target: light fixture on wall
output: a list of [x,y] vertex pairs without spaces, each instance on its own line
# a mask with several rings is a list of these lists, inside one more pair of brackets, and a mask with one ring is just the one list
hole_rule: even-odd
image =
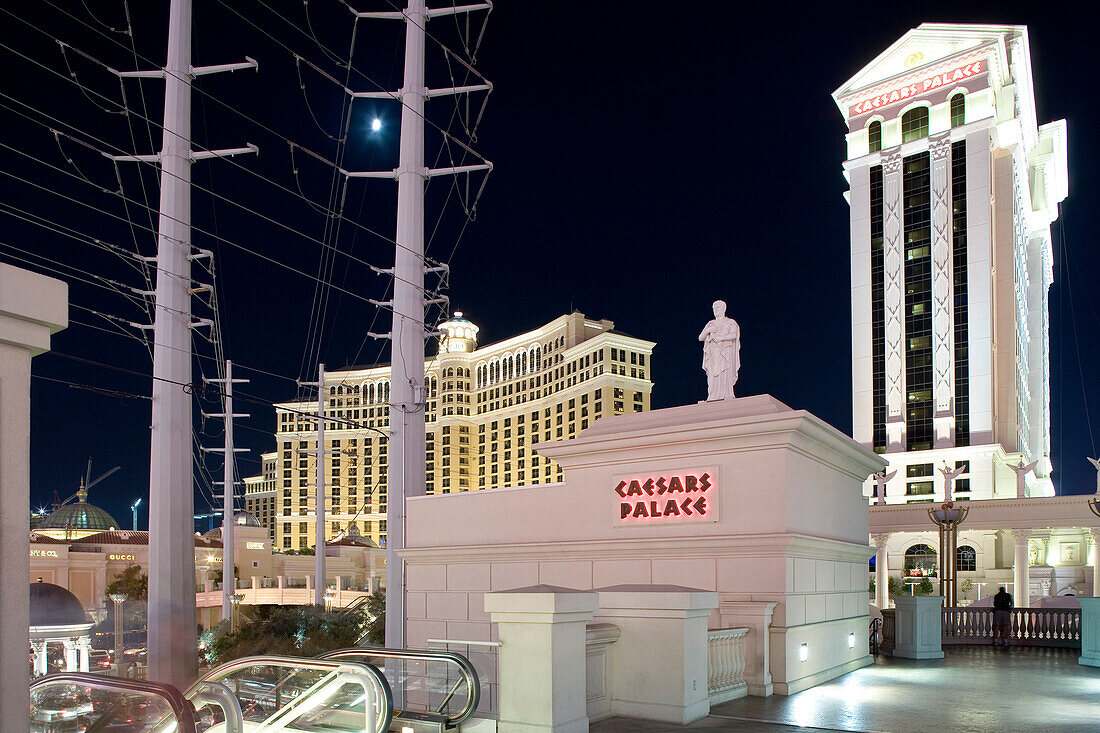
[[808,643],[801,643],[799,650],[799,659],[803,662],[807,661],[808,657]]
[[850,632],[848,635],[848,649],[854,649],[855,647],[856,637],[854,632]]

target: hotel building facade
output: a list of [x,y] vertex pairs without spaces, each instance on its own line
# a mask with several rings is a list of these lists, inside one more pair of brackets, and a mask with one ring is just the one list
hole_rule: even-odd
[[[653,343],[617,332],[610,320],[594,320],[576,312],[559,317],[539,328],[481,348],[477,343],[478,327],[459,313],[441,325],[438,353],[426,361],[426,494],[436,494],[558,482],[562,472],[555,462],[538,455],[537,443],[573,438],[601,416],[650,410]],[[324,466],[327,537],[334,538],[355,526],[362,535],[383,544],[386,532],[390,368],[385,366],[327,372],[327,387]],[[275,547],[284,551],[314,546],[317,429],[317,400],[276,404],[276,450],[263,456],[263,474],[246,479],[245,509],[269,523]]]
[[[853,364],[853,438],[890,461],[884,502],[873,479],[866,483],[878,575],[878,603],[885,602],[885,569],[913,576],[935,571],[938,536],[923,507],[906,505],[945,501],[946,469],[955,472],[952,499],[992,500],[960,527],[958,577],[993,584],[969,593],[969,599],[995,592],[997,583],[1028,590],[1031,596],[1094,593],[1096,556],[1091,517],[1081,497],[1055,497],[1051,480],[1048,292],[1054,276],[1051,227],[1068,192],[1066,121],[1038,125],[1027,27],[925,23],[905,34],[833,94],[848,127],[844,175],[849,183]],[[1020,492],[1014,467],[1035,463]],[[1016,604],[1029,605],[1021,590]]]
[[1009,464],[1038,462],[1028,481],[1028,496],[1051,496],[1048,325],[1047,293],[1054,274],[1050,227],[1067,192],[1067,137],[1065,120],[1037,125],[1027,28],[1022,26],[923,24],[902,37],[833,94],[848,126],[844,173],[850,185],[853,370],[853,438],[887,457],[897,474],[887,485],[887,503],[943,500],[942,464],[967,469],[955,482],[955,492],[966,499],[1016,496],[1016,481]]

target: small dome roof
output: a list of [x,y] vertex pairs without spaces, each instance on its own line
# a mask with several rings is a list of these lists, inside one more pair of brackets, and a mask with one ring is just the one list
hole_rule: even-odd
[[234,524],[239,526],[256,527],[261,527],[263,526],[257,518],[252,514],[242,510],[234,515]]
[[81,602],[69,590],[57,585],[40,581],[29,585],[30,602],[30,625],[38,627],[47,626],[63,626],[89,623]]
[[119,524],[109,513],[100,508],[82,501],[61,506],[41,523],[39,529],[56,529],[89,530],[104,531],[118,528]]

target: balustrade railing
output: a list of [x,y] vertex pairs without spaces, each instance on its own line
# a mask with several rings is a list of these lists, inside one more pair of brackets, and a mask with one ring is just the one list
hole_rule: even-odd
[[[1012,623],[1009,644],[1019,646],[1076,648],[1081,646],[1081,609],[1065,609],[1018,608],[1011,611]],[[942,615],[942,643],[946,645],[971,644],[991,644],[993,639],[993,608],[944,608]]]
[[712,705],[748,695],[744,677],[746,666],[745,638],[749,628],[708,630],[708,694]]

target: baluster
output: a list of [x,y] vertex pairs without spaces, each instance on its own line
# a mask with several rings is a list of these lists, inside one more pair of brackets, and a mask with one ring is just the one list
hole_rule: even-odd
[[738,684],[743,683],[746,666],[745,647],[745,637],[748,632],[743,632],[733,640],[734,661],[732,682]]
[[722,681],[727,688],[734,683],[734,655],[735,651],[734,646],[737,642],[732,631],[726,635],[724,659],[726,663],[723,672]]
[[717,637],[711,634],[708,639],[708,690],[712,691],[716,688],[717,668]]

